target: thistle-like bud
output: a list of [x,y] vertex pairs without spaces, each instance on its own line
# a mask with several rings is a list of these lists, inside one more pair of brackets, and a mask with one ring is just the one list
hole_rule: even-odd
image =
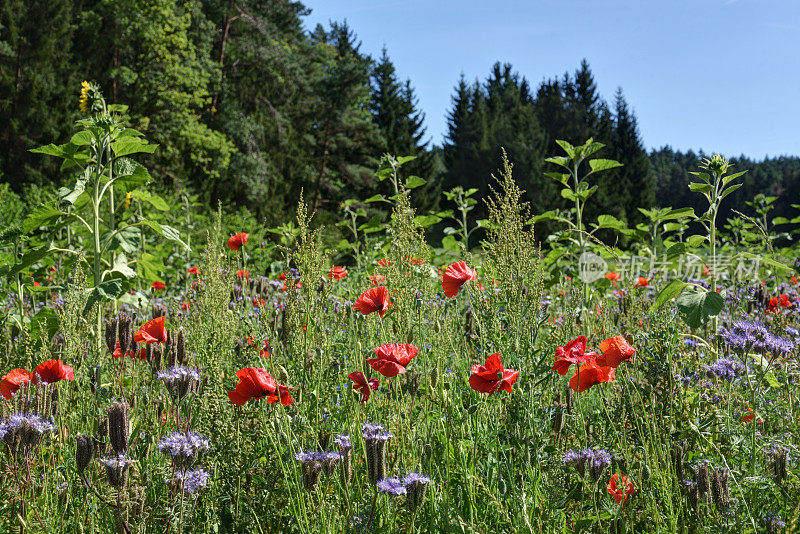
[[728,487],[729,471],[726,467],[719,467],[714,469],[711,477],[712,494],[714,503],[718,509],[725,509],[729,504],[729,489]]
[[430,478],[415,472],[413,472],[403,479],[403,482],[406,488],[407,500],[407,505],[412,512],[418,509],[423,503],[427,489],[431,482]]
[[691,482],[688,487],[687,492],[687,499],[692,509],[696,511],[699,509],[700,502],[701,496],[699,488],[697,483]]
[[180,364],[185,365],[188,363],[188,356],[186,352],[185,343],[185,334],[182,328],[177,335],[176,344],[176,359]]
[[386,467],[386,445],[388,440],[394,436],[385,430],[380,424],[366,423],[362,427],[362,435],[365,440],[365,444],[367,456],[367,472],[370,483],[374,485],[385,477]]
[[775,483],[780,484],[787,476],[787,463],[788,449],[781,446],[777,446],[768,453],[768,457],[771,463],[770,468],[772,472]]
[[551,423],[551,427],[553,432],[558,435],[563,431],[565,424],[566,418],[564,412],[564,408],[561,406],[556,406],[553,413]]
[[673,466],[676,476],[676,480],[684,480],[684,469],[683,465],[684,453],[684,447],[680,444],[675,444],[670,452]]
[[117,317],[118,333],[117,339],[120,343],[120,348],[123,354],[127,353],[132,338],[131,327],[132,321],[130,316],[124,312],[120,312]]
[[161,303],[154,302],[152,306],[152,318],[154,319],[159,317],[166,316],[168,311],[167,307]]
[[334,441],[338,448],[341,459],[341,467],[340,471],[342,480],[342,485],[347,486],[350,482],[353,476],[352,453],[352,444],[349,435],[345,434],[340,434]]
[[422,373],[416,372],[409,372],[411,373],[406,373],[403,381],[402,388],[407,394],[414,395],[418,392],[421,385]]
[[76,440],[76,463],[78,472],[82,475],[92,459],[94,451],[94,442],[90,437],[79,435]]
[[129,467],[132,463],[124,454],[117,454],[119,455],[101,458],[100,462],[105,466],[108,481],[111,486],[118,489],[124,486],[127,480],[127,476]]
[[574,397],[573,390],[570,388],[566,388],[566,411],[569,415],[572,411],[574,406]]
[[124,455],[128,448],[129,432],[129,409],[128,405],[122,402],[116,402],[109,407],[107,411],[108,417],[108,430],[109,440],[114,451],[119,455]]
[[695,476],[698,495],[701,498],[710,496],[710,492],[711,488],[708,465],[708,461],[702,461],[697,465]]
[[434,367],[429,374],[429,383],[431,390],[436,389],[437,385],[438,385],[439,375],[439,371],[438,367]]
[[105,319],[105,340],[108,350],[113,353],[116,345],[117,337],[117,319]]

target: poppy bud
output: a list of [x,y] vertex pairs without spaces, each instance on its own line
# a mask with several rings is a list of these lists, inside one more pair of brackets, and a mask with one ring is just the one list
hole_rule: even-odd
[[116,319],[105,319],[105,340],[107,347],[110,352],[113,352],[116,345],[117,335],[117,323]]
[[409,331],[406,338],[406,343],[411,344],[413,343],[414,339],[414,335],[413,330],[409,330]]
[[359,340],[356,344],[357,351],[360,353],[363,349],[362,350],[362,345],[360,341]]
[[129,408],[127,404],[120,402],[116,402],[109,407],[107,412],[108,416],[108,433],[110,442],[113,449],[119,456],[127,452],[129,435]]
[[81,475],[84,473],[85,469],[89,464],[92,458],[94,451],[94,444],[92,439],[86,436],[79,435],[76,440],[76,463],[78,471]]
[[552,429],[555,434],[560,434],[564,428],[565,424],[565,417],[563,409],[561,406],[557,406],[554,410],[551,423]]
[[438,367],[434,367],[431,371],[429,375],[429,384],[431,389],[436,389],[437,385],[438,385],[439,375],[439,371]]
[[674,470],[675,474],[677,480],[684,480],[684,470],[683,466],[684,450],[683,446],[680,444],[676,444],[670,451]]

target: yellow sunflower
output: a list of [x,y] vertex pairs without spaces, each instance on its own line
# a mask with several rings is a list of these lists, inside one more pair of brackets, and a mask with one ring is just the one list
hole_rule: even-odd
[[79,107],[80,111],[85,112],[89,112],[89,93],[91,89],[91,86],[88,81],[84,80],[81,84],[81,89],[79,101]]

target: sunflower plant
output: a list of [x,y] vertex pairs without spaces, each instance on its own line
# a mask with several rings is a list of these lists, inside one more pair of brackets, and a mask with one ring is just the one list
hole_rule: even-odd
[[[53,254],[86,263],[90,284],[83,314],[88,313],[105,302],[120,297],[130,288],[137,275],[158,270],[159,260],[141,251],[140,244],[145,240],[145,231],[175,242],[188,249],[176,229],[142,216],[141,210],[130,209],[133,201],[150,206],[158,211],[166,212],[170,208],[165,200],[143,188],[153,179],[146,168],[131,157],[136,154],[152,154],[158,145],[149,143],[141,132],[126,126],[127,106],[107,103],[96,85],[83,81],[78,108],[91,115],[78,121],[79,130],[66,144],[42,146],[31,151],[63,159],[61,170],[74,173],[69,185],[58,190],[56,201],[38,206],[22,223],[22,233],[31,237],[35,234],[44,244],[21,257],[11,270],[12,276]],[[66,245],[56,246],[60,231],[67,227],[68,237]],[[98,313],[96,339],[99,345],[102,313]]]

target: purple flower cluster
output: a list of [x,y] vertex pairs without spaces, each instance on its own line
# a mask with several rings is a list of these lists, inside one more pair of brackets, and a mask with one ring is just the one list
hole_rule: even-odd
[[46,433],[56,429],[53,424],[36,414],[28,414],[16,413],[5,419],[0,422],[0,441],[8,436],[12,436],[17,433],[32,433],[32,441],[38,441]]
[[397,496],[405,495],[407,493],[406,486],[399,478],[390,477],[388,478],[384,478],[376,483],[379,492]]
[[394,435],[387,431],[386,431],[382,425],[377,423],[364,423],[362,426],[362,436],[365,440],[384,441],[388,441]]
[[301,451],[294,456],[302,465],[319,463],[322,466],[336,462],[341,459],[341,455],[339,452],[331,451],[315,452],[317,451]]
[[109,468],[114,469],[123,469],[132,464],[133,462],[132,460],[128,459],[126,455],[121,454],[102,457],[99,460],[102,464]]
[[207,486],[209,476],[208,472],[201,468],[200,469],[192,470],[183,472],[183,471],[176,472],[174,480],[185,493],[194,494]]
[[611,455],[605,449],[587,448],[580,451],[575,450],[571,450],[566,453],[564,459],[565,463],[574,467],[582,477],[588,468],[592,479],[598,480],[604,469],[611,464]]
[[196,368],[191,368],[183,366],[174,366],[167,370],[157,372],[157,379],[169,383],[185,380],[189,380],[200,381],[200,370]]
[[737,361],[730,358],[723,357],[714,361],[712,364],[704,366],[704,370],[707,376],[712,377],[716,376],[721,379],[731,382],[737,379],[742,372],[743,368],[742,364]]
[[185,467],[191,465],[198,458],[200,454],[208,451],[211,447],[209,440],[192,431],[186,432],[173,432],[163,438],[158,444],[158,448],[162,453],[169,454],[175,464],[181,467]]
[[352,449],[352,445],[350,437],[348,434],[340,434],[334,441],[335,444],[340,447],[340,449],[347,451]]
[[795,349],[795,345],[791,340],[772,334],[763,323],[752,321],[737,320],[729,327],[721,327],[718,333],[719,338],[729,347],[737,353],[742,354],[751,351],[768,352],[776,355],[790,353]]

